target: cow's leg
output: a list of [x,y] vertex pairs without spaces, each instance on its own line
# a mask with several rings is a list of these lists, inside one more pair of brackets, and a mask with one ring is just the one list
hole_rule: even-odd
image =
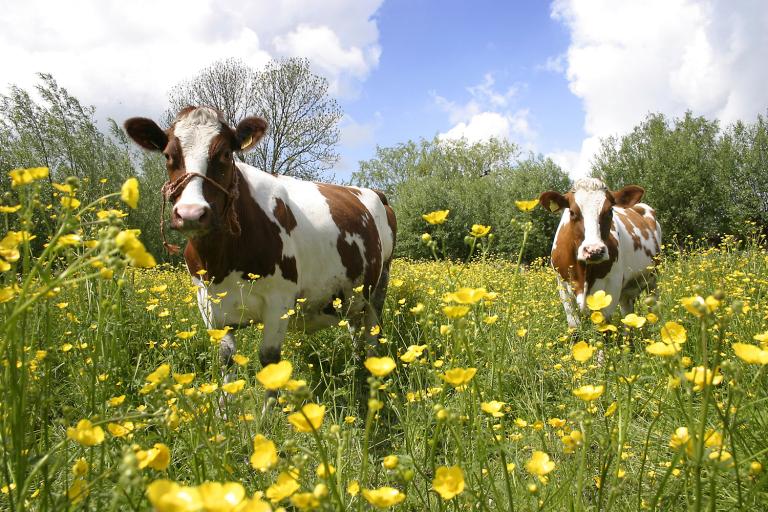
[[[281,349],[287,329],[288,323],[288,318],[284,315],[290,308],[294,302],[293,297],[280,300],[273,300],[266,306],[263,318],[264,325],[263,334],[263,339],[259,351],[259,356],[262,367],[272,364],[278,363],[281,359]],[[277,391],[267,390],[263,410],[266,411],[270,403],[275,401],[277,397]]]
[[558,291],[566,316],[567,321],[570,328],[577,328],[580,324],[580,319],[578,309],[573,294],[570,290],[570,287],[562,279],[558,277]]

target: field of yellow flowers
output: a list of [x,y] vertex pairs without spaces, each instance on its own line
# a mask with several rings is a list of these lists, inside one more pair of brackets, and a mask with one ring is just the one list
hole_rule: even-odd
[[[307,510],[767,510],[765,459],[768,455],[768,257],[763,240],[739,241],[726,236],[718,247],[669,249],[660,262],[659,295],[639,302],[635,314],[603,319],[600,309],[616,298],[597,293],[588,300],[593,313],[577,331],[569,331],[558,298],[554,273],[542,262],[523,267],[517,261],[488,257],[488,242],[496,227],[476,226],[467,234],[471,263],[441,261],[439,234],[422,237],[438,258],[434,262],[395,261],[382,326],[378,358],[357,353],[339,306],[339,327],[308,336],[297,330],[285,342],[283,363],[262,369],[258,363],[260,324],[237,331],[236,378],[223,381],[217,349],[224,332],[204,329],[193,288],[184,270],[156,265],[136,232],[123,225],[124,208],[136,207],[140,192],[130,179],[119,192],[92,204],[79,204],[76,181],[54,184],[61,202],[53,208],[58,228],[44,240],[34,236],[34,220],[44,207],[35,201],[39,181],[47,176],[47,168],[11,171],[17,203],[1,205],[0,288],[2,375],[0,382],[0,510],[156,510],[161,512]],[[278,404],[262,413],[265,390],[280,390]],[[427,223],[451,222],[448,211],[424,215]],[[301,324],[301,301],[290,314]],[[536,204],[520,201],[523,210]]]

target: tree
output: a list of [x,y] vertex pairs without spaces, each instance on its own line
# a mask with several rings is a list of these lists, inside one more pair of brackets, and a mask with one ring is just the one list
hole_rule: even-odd
[[465,139],[453,140],[442,140],[436,137],[431,140],[421,139],[416,142],[410,140],[392,147],[376,147],[376,156],[369,160],[360,162],[358,171],[353,173],[352,182],[358,185],[382,189],[393,201],[400,185],[412,179],[429,177],[449,179],[457,177],[481,177],[504,171],[513,166],[518,154],[518,147],[505,139],[491,139],[487,141],[471,143]]
[[328,80],[311,72],[308,59],[293,58],[269,62],[264,69],[256,71],[235,58],[219,61],[204,69],[195,77],[174,87],[169,94],[170,107],[166,117],[169,122],[180,109],[188,105],[205,105],[220,109],[229,124],[235,126],[245,115],[260,115],[271,125],[263,140],[254,150],[242,155],[244,161],[267,172],[294,176],[304,179],[319,179],[338,159],[336,149],[339,139],[339,123],[343,114],[337,102],[328,95]]

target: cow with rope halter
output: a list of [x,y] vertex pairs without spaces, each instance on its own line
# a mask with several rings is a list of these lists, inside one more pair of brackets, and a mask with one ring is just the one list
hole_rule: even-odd
[[[171,203],[170,227],[187,237],[184,258],[193,282],[198,288],[198,305],[208,329],[238,328],[256,322],[263,322],[263,340],[258,353],[263,366],[281,361],[281,345],[298,299],[301,313],[295,325],[306,332],[338,324],[339,299],[347,315],[352,335],[374,347],[387,287],[396,234],[396,218],[383,193],[369,189],[303,181],[288,176],[275,176],[235,160],[234,154],[252,150],[267,130],[267,122],[257,117],[245,117],[233,130],[218,111],[208,107],[188,107],[180,111],[167,131],[160,128],[152,119],[132,118],[125,122],[126,133],[141,147],[164,154],[169,178],[161,190],[165,202]],[[236,350],[234,332],[229,330],[220,343],[220,354],[223,365],[228,369]],[[172,253],[180,249],[166,242],[164,208],[160,226],[165,247]]]

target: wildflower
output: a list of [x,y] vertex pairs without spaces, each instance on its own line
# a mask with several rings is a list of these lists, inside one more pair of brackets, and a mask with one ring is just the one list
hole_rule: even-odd
[[387,486],[377,489],[365,489],[361,492],[368,503],[378,508],[388,508],[398,504],[405,500],[406,496],[397,489]]
[[427,345],[410,345],[405,353],[400,356],[400,358],[403,362],[410,363],[421,357],[422,353],[427,347]]
[[204,394],[210,394],[214,392],[219,388],[218,384],[214,382],[209,382],[211,383],[204,383],[199,386],[199,391]]
[[472,305],[482,300],[487,296],[487,292],[485,288],[473,288],[463,287],[455,292],[445,294],[443,298],[444,302],[455,302],[459,304]]
[[198,489],[194,487],[181,486],[175,482],[164,479],[154,481],[147,486],[146,494],[151,504],[157,512],[192,512],[202,509],[202,500]]
[[479,224],[473,224],[473,225],[470,231],[470,235],[476,238],[481,238],[486,236],[491,230],[491,226],[486,226]]
[[650,324],[654,324],[658,322],[659,319],[657,315],[653,313],[648,313],[645,317]]
[[611,304],[612,300],[612,296],[608,294],[603,290],[597,290],[594,294],[587,296],[586,301],[588,308],[593,311],[599,311],[607,307]]
[[525,463],[526,470],[533,475],[538,476],[540,479],[555,469],[556,466],[547,453],[540,451],[534,451],[530,459]]
[[481,410],[486,413],[496,418],[503,417],[504,413],[500,411],[504,405],[504,402],[500,402],[495,400],[488,402],[481,402]]
[[547,420],[547,424],[551,427],[554,428],[561,428],[565,426],[566,425],[566,421],[565,419],[557,418],[551,418]]
[[348,483],[348,484],[346,489],[347,493],[354,497],[358,494],[360,489],[358,480],[353,480]]
[[673,434],[670,439],[669,446],[676,449],[680,447],[688,444],[691,439],[688,431],[687,427],[678,427]]
[[196,330],[192,330],[188,331],[181,331],[176,333],[176,335],[179,339],[186,340],[191,338],[195,336],[197,332]]
[[523,212],[528,212],[534,209],[538,205],[539,201],[538,199],[534,199],[530,200],[515,200],[515,204],[518,209]]
[[585,362],[591,358],[595,352],[596,348],[591,346],[584,341],[580,341],[572,347],[572,354],[575,361],[581,362]]
[[492,315],[485,317],[483,320],[484,323],[488,325],[492,325],[496,323],[498,321],[499,317],[498,315]]
[[444,500],[449,500],[456,496],[464,491],[465,485],[464,474],[462,470],[459,466],[453,466],[451,467],[441,467],[437,468],[432,487],[440,496]]
[[327,465],[323,463],[318,465],[316,471],[316,475],[320,478],[326,478],[335,474],[336,472],[336,468],[329,464]]
[[606,320],[603,314],[599,311],[593,311],[590,316],[591,321],[595,324],[598,325],[603,324]]
[[70,501],[74,504],[78,503],[82,500],[89,495],[89,491],[87,482],[81,478],[75,478],[70,486],[67,491],[67,496]]
[[72,467],[72,472],[74,476],[79,477],[86,475],[88,472],[90,467],[88,463],[85,458],[81,458],[77,459]]
[[457,305],[453,306],[444,306],[442,309],[444,313],[447,317],[452,319],[456,319],[460,318],[464,316],[469,312],[470,308],[465,305]]
[[126,421],[121,424],[111,422],[107,424],[107,428],[110,433],[115,437],[123,437],[129,434],[134,430],[134,426],[133,422]]
[[288,416],[288,420],[293,426],[297,432],[302,432],[307,433],[319,429],[322,423],[326,409],[324,405],[319,405],[315,403],[308,403],[302,407],[300,411],[292,414]]
[[661,337],[663,342],[669,344],[681,344],[686,342],[687,338],[687,333],[684,327],[676,322],[672,321],[667,321],[661,329]]
[[76,209],[80,206],[81,202],[77,198],[70,196],[64,196],[59,200],[62,206],[67,209]]
[[245,380],[239,379],[234,381],[226,383],[221,385],[221,389],[226,392],[233,395],[238,393],[244,388],[245,384]]
[[243,356],[242,354],[235,354],[232,358],[232,359],[236,364],[240,366],[244,366],[248,363],[250,359],[246,356]]
[[304,492],[302,493],[294,494],[290,500],[293,505],[300,510],[310,510],[319,507],[320,503],[319,498],[312,493],[308,492]]
[[450,210],[437,210],[421,216],[427,223],[432,225],[436,225],[444,223],[447,219]]
[[763,365],[768,364],[768,350],[765,350],[755,345],[740,343],[733,343],[732,347],[737,357],[743,361],[750,364],[758,364]]
[[276,447],[273,441],[268,439],[261,434],[257,434],[253,440],[253,452],[250,458],[251,466],[258,471],[265,472],[279,462]]
[[186,385],[191,383],[194,379],[196,375],[195,373],[188,373],[182,374],[174,373],[173,378],[176,383],[182,385]]
[[389,470],[396,468],[399,462],[399,457],[396,455],[389,455],[383,458],[382,466],[386,469],[391,469]]
[[276,390],[281,388],[287,384],[291,377],[293,368],[291,362],[286,360],[284,360],[277,363],[270,364],[266,366],[255,375],[257,379],[267,390]]
[[137,209],[139,198],[139,184],[136,178],[131,177],[125,181],[121,188],[121,200],[124,201],[127,205],[133,209]]
[[207,332],[210,337],[210,341],[215,344],[220,342],[232,328],[226,325],[224,329],[208,329]]
[[703,366],[698,366],[684,373],[686,380],[694,383],[693,390],[695,391],[699,391],[703,389],[705,385],[718,385],[723,381],[723,376],[718,371],[714,371],[708,368],[705,369]]
[[563,449],[564,453],[569,454],[574,453],[577,447],[581,445],[583,441],[583,436],[580,430],[574,430],[568,434],[561,437],[561,441],[564,445]]
[[19,205],[7,206],[0,206],[0,213],[14,213],[17,211],[21,209],[22,205],[18,204]]
[[125,401],[126,395],[121,395],[119,396],[113,397],[108,400],[108,405],[112,407],[116,407],[120,405]]
[[167,445],[160,443],[156,443],[150,450],[140,450],[136,452],[139,468],[143,469],[147,467],[160,471],[164,471],[168,466],[170,462],[170,451]]
[[298,480],[297,482],[298,474],[295,470],[287,472],[286,471],[279,473],[277,480],[266,491],[266,497],[274,503],[276,503],[284,499],[289,497],[297,491],[300,487]]
[[8,174],[12,181],[11,186],[13,188],[31,183],[32,182],[46,178],[49,174],[49,169],[46,167],[36,167],[38,168],[16,169],[11,170]]
[[231,511],[242,502],[245,497],[246,492],[244,488],[240,483],[232,482],[223,483],[215,482],[205,482],[197,487],[203,509],[210,512],[226,512]]
[[634,313],[630,313],[623,318],[621,322],[630,327],[635,328],[641,328],[646,322],[646,318],[639,316]]
[[117,246],[126,256],[131,265],[141,268],[151,268],[157,265],[154,258],[145,248],[141,241],[138,240],[139,230],[125,230],[118,233],[115,238],[115,242]]
[[364,366],[375,376],[380,377],[384,377],[390,374],[396,367],[395,361],[390,357],[370,357],[364,362]]
[[477,369],[475,368],[455,368],[445,372],[444,374],[439,375],[440,378],[454,387],[458,387],[466,384],[475,376]]
[[680,302],[688,312],[692,314],[697,317],[701,317],[707,310],[707,306],[704,300],[701,296],[693,296],[680,299]]
[[617,332],[617,328],[613,325],[608,323],[607,323],[602,324],[597,326],[597,330],[600,332],[605,332],[609,331],[613,332]]
[[662,342],[654,342],[646,347],[646,351],[650,354],[662,357],[672,357],[676,354],[681,350],[679,345],[673,344],[669,344]]
[[67,437],[70,439],[75,441],[84,446],[93,446],[101,444],[104,439],[104,430],[99,426],[94,426],[89,419],[82,419],[77,423],[76,427],[67,427]]
[[604,392],[604,386],[602,385],[595,386],[591,385],[586,385],[581,387],[577,388],[572,391],[574,395],[581,399],[585,401],[593,401],[599,398]]

